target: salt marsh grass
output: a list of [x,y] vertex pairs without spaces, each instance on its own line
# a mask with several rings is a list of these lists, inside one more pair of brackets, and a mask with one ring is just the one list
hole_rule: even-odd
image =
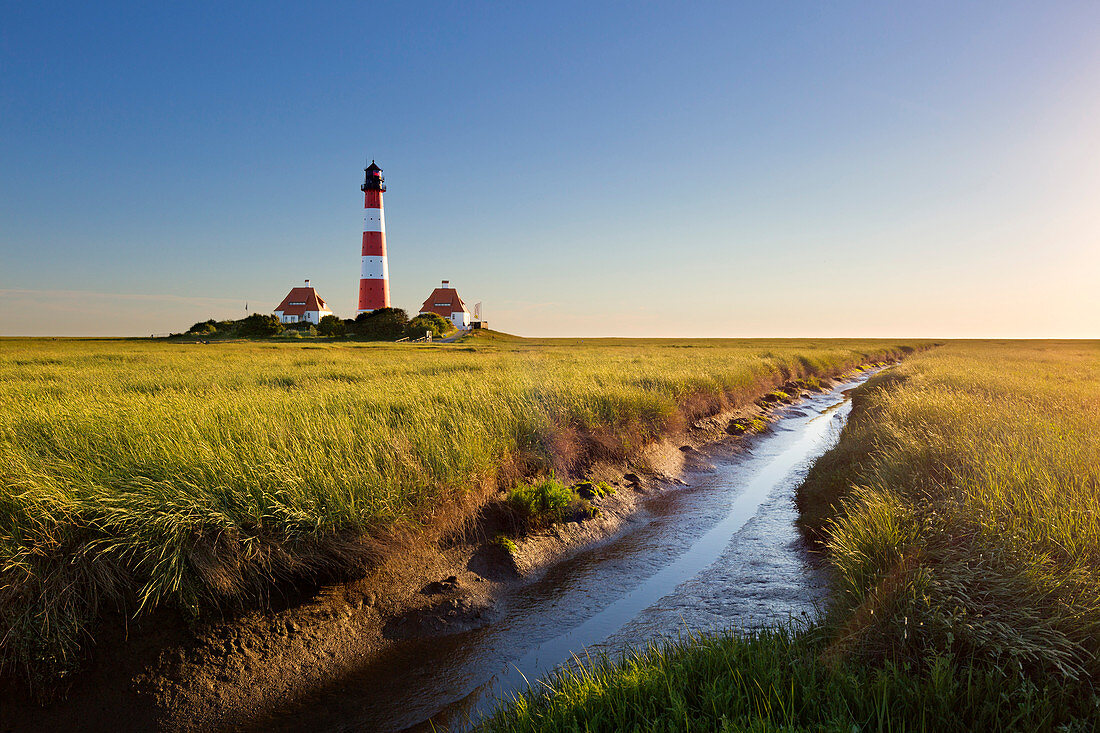
[[934,649],[983,660],[1009,671],[1041,675],[1069,683],[1097,678],[1100,649],[1100,347],[1089,342],[953,344],[906,362],[887,378],[868,384],[860,417],[853,422],[843,442],[861,456],[846,466],[825,466],[803,489],[805,502],[830,505],[822,531],[836,575],[837,613],[846,620],[834,652],[864,658],[915,659]]
[[480,728],[487,733],[617,733],[621,731],[677,732],[682,731],[810,731],[826,733],[850,733],[854,731],[934,731],[938,733],[970,733],[974,731],[1092,731],[1084,720],[1058,728],[1076,708],[1072,692],[1051,684],[1040,686],[1020,677],[1007,678],[991,670],[964,670],[946,656],[930,655],[917,666],[898,664],[832,666],[820,654],[826,641],[821,631],[783,627],[747,635],[729,634],[655,644],[617,659],[580,657],[500,710]]
[[918,355],[873,378],[857,392],[855,407],[838,446],[817,462],[798,494],[804,528],[825,549],[834,584],[830,610],[814,627],[712,637],[648,649],[620,660],[601,660],[566,669],[497,713],[489,731],[740,730],[1059,730],[1096,730],[1100,716],[1095,680],[1100,679],[1100,345],[1093,342],[955,342]]
[[789,378],[828,374],[901,353],[899,341],[533,341],[490,338],[465,345],[423,346],[337,342],[196,344],[162,341],[0,340],[0,657],[7,670],[61,672],[74,666],[98,616],[108,608],[135,614],[167,604],[191,614],[241,600],[261,598],[276,581],[357,573],[385,551],[384,538],[395,526],[415,529],[430,522],[444,499],[496,480],[502,470],[526,476],[567,475],[594,458],[629,460],[640,446],[686,421],[731,405],[745,404]]

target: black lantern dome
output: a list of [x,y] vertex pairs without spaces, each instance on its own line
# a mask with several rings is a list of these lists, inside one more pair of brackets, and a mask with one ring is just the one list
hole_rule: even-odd
[[382,169],[372,160],[370,165],[365,170],[366,177],[364,183],[360,189],[364,192],[372,190],[385,192],[386,188],[382,174]]

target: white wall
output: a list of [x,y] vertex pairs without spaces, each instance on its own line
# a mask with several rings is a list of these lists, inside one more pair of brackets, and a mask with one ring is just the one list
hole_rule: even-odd
[[318,324],[322,317],[333,314],[331,311],[326,310],[324,311],[306,311],[304,315],[303,320],[316,324]]
[[287,315],[277,310],[275,314],[282,323],[297,323],[299,320],[316,324],[318,324],[321,318],[327,315],[331,315],[332,311],[306,311],[300,320],[298,316],[292,315]]
[[459,312],[452,312],[451,317],[452,322],[458,329],[469,329],[471,317],[469,313],[465,311]]

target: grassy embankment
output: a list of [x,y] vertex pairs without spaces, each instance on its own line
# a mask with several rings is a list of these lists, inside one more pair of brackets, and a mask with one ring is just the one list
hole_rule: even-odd
[[354,576],[387,552],[387,538],[430,526],[448,512],[469,516],[478,500],[461,503],[477,486],[506,488],[519,477],[580,475],[591,459],[630,460],[641,445],[696,418],[749,402],[792,377],[831,373],[900,353],[899,342],[867,341],[530,341],[491,336],[465,345],[430,347],[345,343],[293,345],[250,341],[210,345],[139,341],[4,340],[0,353],[0,664],[4,670],[48,679],[75,667],[101,613],[118,608],[131,615],[169,604],[188,614],[264,597],[274,583],[299,578]]
[[648,649],[629,659],[591,663],[562,673],[497,716],[488,730],[885,730],[1093,730],[1100,722],[1100,701],[1092,687],[1100,672],[1100,353],[1097,343],[1014,343],[955,343],[918,356],[874,379],[858,392],[856,408],[838,446],[815,466],[798,497],[805,528],[825,545],[834,573],[832,607],[815,628],[714,637]]

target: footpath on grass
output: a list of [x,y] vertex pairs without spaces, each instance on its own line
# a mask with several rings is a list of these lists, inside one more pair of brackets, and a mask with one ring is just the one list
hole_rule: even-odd
[[604,660],[561,672],[496,714],[488,731],[667,729],[920,730],[1093,730],[1100,722],[1100,702],[1093,690],[1100,662],[1100,565],[1100,348],[1092,342],[955,342],[917,356],[871,380],[856,392],[852,415],[837,447],[817,462],[797,495],[802,527],[823,552],[834,576],[829,612],[813,626],[777,629],[747,636],[729,634],[650,648],[624,660]]

